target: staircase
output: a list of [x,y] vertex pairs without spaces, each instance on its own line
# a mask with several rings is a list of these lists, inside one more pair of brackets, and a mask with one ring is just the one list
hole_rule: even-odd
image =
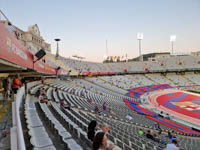
[[140,83],[136,80],[135,80],[128,75],[126,75],[127,78],[135,82],[139,85],[145,85]]
[[183,77],[183,78],[191,83],[190,85],[191,85],[198,84],[196,83],[185,76],[183,75],[180,76]]
[[149,77],[145,75],[144,75],[147,79],[157,84],[161,84],[157,82],[158,81],[153,80]]
[[109,82],[98,77],[97,76],[98,79],[103,81],[104,82],[108,83],[109,85],[114,86],[125,91],[126,93],[126,90],[116,85],[114,85]]

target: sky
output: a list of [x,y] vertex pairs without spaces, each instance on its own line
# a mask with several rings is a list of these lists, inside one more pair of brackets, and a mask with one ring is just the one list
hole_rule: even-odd
[[72,57],[72,55],[76,55],[85,57],[87,61],[102,62],[106,53],[106,41],[107,39],[108,55],[111,56],[125,56],[126,53],[130,59],[131,58],[139,56],[138,43],[136,36],[139,32],[144,33],[144,38],[141,42],[142,55],[143,54],[154,52],[167,52],[171,51],[170,35],[176,35],[177,39],[174,43],[174,53],[188,53],[192,51],[200,51],[200,0],[56,0],[0,0],[0,8],[14,25],[26,31],[29,25],[37,24],[39,27],[41,35],[46,41],[51,44],[52,51],[55,55],[56,47],[55,37],[61,39],[59,46],[60,48],[60,55],[67,57]]

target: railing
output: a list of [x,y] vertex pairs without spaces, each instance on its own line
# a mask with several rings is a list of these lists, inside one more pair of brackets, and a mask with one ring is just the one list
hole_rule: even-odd
[[[12,115],[13,123],[12,121],[13,127],[11,129],[11,150],[26,150],[26,148],[24,138],[21,122],[20,115],[20,108],[22,103],[23,97],[25,93],[25,88],[23,85],[18,91],[15,100],[16,101],[12,103]],[[39,83],[41,81],[36,81],[27,84],[27,89],[28,89],[33,86]]]
[[17,144],[18,144],[17,146],[19,150],[26,150],[24,139],[22,127],[21,122],[20,115],[20,111],[19,111],[21,103],[22,103],[23,96],[25,92],[24,91],[24,86],[20,88],[17,94],[16,99],[16,105],[15,103],[16,109],[16,119],[17,135]]
[[16,97],[15,102],[12,103],[12,113],[13,123],[13,127],[11,129],[11,150],[26,150],[24,139],[22,128],[20,117],[20,111],[19,113],[20,106],[22,102],[22,100],[24,93],[24,86],[20,88],[17,93]]

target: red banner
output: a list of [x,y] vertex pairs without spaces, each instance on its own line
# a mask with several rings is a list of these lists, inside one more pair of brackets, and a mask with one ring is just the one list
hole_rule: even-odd
[[52,74],[56,74],[56,69],[41,61],[37,61],[34,65],[34,70],[38,71],[36,72],[45,73]]
[[60,75],[67,75],[69,72],[66,70],[61,68],[61,69],[58,70],[57,74]]
[[109,75],[115,75],[115,72],[108,72]]
[[83,72],[82,75],[89,75],[89,72]]
[[27,50],[12,34],[12,33],[9,32],[1,22],[0,24],[0,58],[18,65],[26,68],[33,69],[38,72],[46,73],[51,74],[56,74],[56,69],[41,61],[37,61],[33,66],[33,57],[32,53]]
[[105,72],[101,72],[98,74],[103,75],[107,75],[109,73]]
[[32,68],[33,64],[32,58],[32,54],[28,51],[26,50],[24,46],[22,46],[20,42],[14,37],[13,36],[5,27],[1,22],[0,24],[0,58],[8,61],[23,67],[28,68]]

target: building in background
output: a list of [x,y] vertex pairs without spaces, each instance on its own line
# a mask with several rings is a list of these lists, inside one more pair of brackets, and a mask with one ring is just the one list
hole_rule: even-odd
[[[12,26],[16,29],[15,33],[16,31],[16,38],[20,41],[22,45],[26,47],[32,54],[34,54],[39,50],[42,48],[48,53],[51,53],[51,45],[45,42],[45,41],[41,35],[40,36],[40,31],[38,25],[36,24],[28,27],[28,31],[24,31],[17,27],[13,25]],[[2,20],[4,21],[0,21],[6,26],[8,26],[8,21]]]
[[[155,53],[143,54],[143,61],[155,61],[160,58],[162,58],[171,57],[170,52],[163,52],[161,53]],[[137,58],[130,59],[127,61],[139,61],[139,57],[135,57]]]
[[200,56],[200,51],[196,51],[198,52],[191,52],[191,55],[194,56]]

